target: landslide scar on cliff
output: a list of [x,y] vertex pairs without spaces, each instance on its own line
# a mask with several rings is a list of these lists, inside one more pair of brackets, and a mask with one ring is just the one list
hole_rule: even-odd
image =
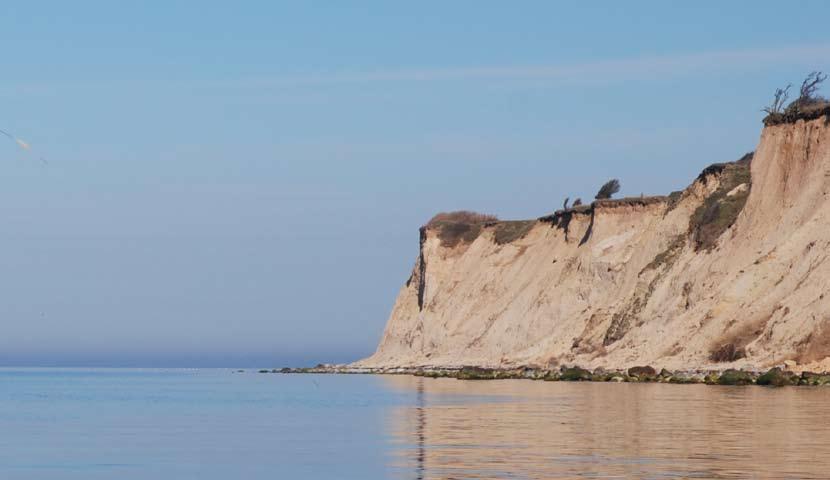
[[648,270],[657,270],[664,266],[671,268],[675,261],[682,251],[686,244],[686,235],[676,235],[670,242],[666,249],[655,256],[653,260],[642,269],[639,273],[640,276]]
[[709,359],[713,362],[718,363],[731,362],[747,357],[747,346],[761,336],[772,318],[779,309],[778,308],[770,314],[740,325],[736,330],[730,330],[731,325],[737,323],[733,318],[723,335],[712,344],[709,353]]
[[685,237],[681,235],[674,238],[663,252],[659,253],[654,259],[639,272],[639,276],[649,270],[654,270],[659,273],[647,284],[642,280],[639,281],[633,296],[623,308],[612,315],[611,323],[603,340],[603,346],[608,346],[621,339],[628,333],[635,320],[641,320],[640,314],[648,303],[657,285],[682,251],[686,244]]
[[715,164],[708,167],[699,175],[697,180],[705,184],[716,176],[719,180],[718,186],[693,213],[689,225],[689,231],[695,247],[695,251],[711,251],[716,245],[717,241],[723,233],[733,225],[745,204],[751,188],[751,179],[750,166],[754,154],[750,152],[736,162]]
[[621,310],[613,314],[611,324],[608,329],[602,343],[604,347],[608,346],[623,338],[630,328],[633,322],[639,315],[648,301],[648,295],[635,295],[633,299]]

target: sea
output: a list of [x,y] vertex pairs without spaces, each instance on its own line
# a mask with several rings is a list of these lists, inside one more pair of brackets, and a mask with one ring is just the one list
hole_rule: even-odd
[[546,479],[565,478],[722,479],[745,478],[798,479],[830,477],[830,387],[782,387],[542,382],[527,380],[469,381],[390,375],[316,375],[260,373],[255,369],[74,369],[0,368],[0,479],[121,479],[363,479]]

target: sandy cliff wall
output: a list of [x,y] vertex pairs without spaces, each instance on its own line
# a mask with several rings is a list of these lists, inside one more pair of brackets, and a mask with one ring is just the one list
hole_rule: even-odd
[[362,366],[491,366],[576,364],[619,368],[643,363],[675,368],[762,367],[789,359],[804,363],[821,361],[830,355],[830,221],[827,204],[830,179],[830,126],[822,119],[765,127],[751,165],[723,165],[709,168],[678,197],[607,201],[540,219],[503,241],[504,223],[481,224],[479,234],[448,243],[440,226],[421,230],[421,252],[409,280],[401,290],[375,355],[356,363]]

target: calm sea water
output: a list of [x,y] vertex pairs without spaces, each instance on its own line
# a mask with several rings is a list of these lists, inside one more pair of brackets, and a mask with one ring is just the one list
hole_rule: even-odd
[[396,376],[277,375],[227,370],[33,369],[0,369],[0,479],[385,479],[518,478],[830,478],[830,388],[802,388],[718,387],[695,385],[555,383],[514,380],[478,382]]

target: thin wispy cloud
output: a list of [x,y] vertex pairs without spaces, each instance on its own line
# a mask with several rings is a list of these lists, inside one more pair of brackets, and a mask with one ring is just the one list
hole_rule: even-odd
[[[337,71],[273,74],[257,76],[241,76],[221,79],[159,78],[100,79],[96,82],[73,83],[64,81],[46,84],[0,85],[0,97],[18,98],[23,94],[38,96],[49,94],[54,95],[64,88],[103,89],[114,87],[144,89],[154,87],[191,90],[195,88],[242,90],[250,91],[256,100],[261,101],[262,89],[298,88],[311,88],[331,86],[394,83],[420,83],[450,81],[526,81],[599,83],[750,71],[775,67],[802,66],[806,69],[828,69],[825,59],[830,57],[830,44],[803,44],[782,47],[710,51],[706,52],[607,59],[573,63],[542,63],[526,65],[502,65],[420,68],[385,68],[357,71]],[[289,100],[296,102],[297,98],[292,96]]]
[[676,75],[743,70],[786,65],[815,64],[830,55],[830,43],[770,48],[713,51],[696,53],[610,59],[568,64],[504,65],[461,67],[383,69],[351,72],[345,71],[261,77],[242,81],[249,86],[309,86],[335,84],[394,82],[428,82],[454,80],[543,80],[582,81],[593,78],[601,78],[606,81]]

